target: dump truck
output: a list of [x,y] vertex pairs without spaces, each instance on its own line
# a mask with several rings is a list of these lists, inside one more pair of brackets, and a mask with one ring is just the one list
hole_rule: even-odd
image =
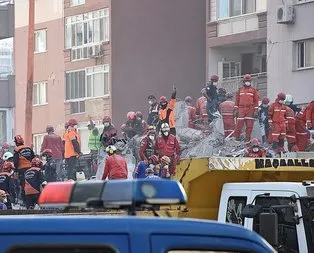
[[312,180],[314,176],[314,155],[304,153],[303,157],[289,158],[239,158],[227,157],[197,158],[183,159],[177,167],[175,179],[181,182],[187,193],[188,199],[187,205],[181,207],[177,210],[172,210],[172,215],[179,217],[213,220],[224,223],[234,223],[263,234],[260,227],[261,220],[269,225],[268,230],[269,234],[263,236],[280,252],[314,252],[314,184]]

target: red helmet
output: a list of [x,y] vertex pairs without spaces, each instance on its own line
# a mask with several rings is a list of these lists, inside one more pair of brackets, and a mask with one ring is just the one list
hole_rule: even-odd
[[149,161],[150,159],[151,161],[154,165],[157,165],[159,162],[158,156],[154,155],[153,155],[149,157]]
[[269,104],[270,101],[269,98],[265,97],[267,98],[263,98],[262,103],[263,104]]
[[2,149],[9,149],[10,147],[8,143],[3,143],[2,145]]
[[217,82],[219,79],[220,78],[216,75],[212,75],[210,79],[212,81]]
[[260,143],[258,139],[257,138],[253,138],[251,141],[251,145],[254,146],[260,146]]
[[165,96],[161,96],[159,100],[160,103],[164,103],[167,102],[167,98]]
[[169,157],[168,156],[164,156],[162,157],[161,157],[160,161],[165,164],[168,164],[169,165],[171,161]]
[[218,91],[219,94],[226,94],[227,93],[226,89],[222,88],[219,88]]
[[285,100],[286,98],[286,94],[282,92],[277,95],[277,96],[279,100]]
[[143,116],[142,112],[138,111],[136,113],[136,117],[144,118],[143,117]]
[[75,119],[70,119],[68,122],[69,126],[73,126],[72,127],[78,124],[77,120]]
[[250,74],[245,74],[243,78],[243,81],[252,81],[252,78]]
[[192,103],[192,97],[188,96],[185,97],[185,102],[188,103]]
[[33,158],[31,162],[32,166],[36,167],[40,167],[42,163],[42,162],[39,158],[35,157],[36,158]]
[[15,169],[15,167],[13,163],[11,162],[6,161],[6,163],[5,161],[2,168],[4,169],[2,170],[8,172]]
[[111,122],[111,117],[109,116],[104,116],[103,121],[102,120],[103,124],[106,122],[112,123]]
[[23,145],[24,144],[24,140],[21,135],[16,135],[14,138],[14,142],[17,144]]
[[127,113],[127,118],[128,120],[132,120],[136,119],[136,115],[135,112],[132,111]]
[[53,153],[51,149],[45,149],[42,153],[42,155],[46,155],[51,156],[53,155]]

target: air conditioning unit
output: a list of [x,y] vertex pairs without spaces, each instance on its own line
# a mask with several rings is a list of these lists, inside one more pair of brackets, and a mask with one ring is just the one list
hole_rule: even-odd
[[290,24],[294,23],[295,17],[295,11],[294,6],[284,5],[282,5],[277,7],[277,23],[280,24]]

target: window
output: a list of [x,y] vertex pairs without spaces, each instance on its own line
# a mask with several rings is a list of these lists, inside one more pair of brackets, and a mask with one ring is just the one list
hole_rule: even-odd
[[70,100],[86,98],[98,97],[106,95],[109,93],[109,65],[99,65],[90,68],[86,68],[86,70],[82,70],[73,72],[66,73],[66,100]]
[[43,133],[41,134],[33,134],[33,139],[34,153],[36,154],[40,154],[40,151],[41,147],[44,137],[47,134]]
[[85,4],[85,0],[71,0],[71,6],[74,6],[81,5]]
[[244,225],[244,219],[241,218],[242,211],[245,206],[247,202],[247,197],[237,197],[231,196],[233,197],[229,197],[227,205],[226,222],[235,224]]
[[71,108],[71,114],[84,113],[85,111],[85,101],[79,101],[75,102],[71,102],[70,104]]
[[41,82],[39,83],[35,83],[33,89],[33,105],[42,105],[47,104],[47,82]]
[[[296,224],[285,217],[295,216],[292,210],[293,209],[289,209],[276,209],[276,213],[278,214],[278,240],[279,244],[282,248],[282,252],[299,252],[298,241],[297,237]],[[291,198],[287,197],[257,197],[256,200],[256,205],[261,205],[263,209],[262,212],[269,212],[269,207],[276,205],[291,205]],[[253,221],[253,230],[259,233],[259,215]]]
[[314,39],[310,39],[312,40],[301,41],[296,43],[297,47],[296,46],[297,52],[297,69],[309,67],[314,67]]
[[256,12],[256,0],[218,0],[218,19],[221,19],[236,16],[252,13]]
[[47,48],[47,30],[38,30],[40,31],[35,31],[35,35],[34,42],[35,43],[34,47],[34,51],[35,53],[46,52]]
[[89,58],[90,51],[91,53],[100,49],[95,46],[99,46],[102,42],[109,41],[109,10],[107,9],[100,10],[66,18],[65,36],[66,42],[66,48],[72,48],[71,59],[73,60],[77,60]]
[[218,65],[218,72],[223,78],[227,79],[232,77],[236,77],[241,75],[241,62],[219,62]]

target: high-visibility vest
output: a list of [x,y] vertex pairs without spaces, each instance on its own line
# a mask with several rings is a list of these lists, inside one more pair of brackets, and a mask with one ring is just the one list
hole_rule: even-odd
[[93,134],[93,130],[91,130],[90,133],[88,145],[88,148],[91,150],[99,150],[101,146],[100,137],[99,133],[96,135]]

